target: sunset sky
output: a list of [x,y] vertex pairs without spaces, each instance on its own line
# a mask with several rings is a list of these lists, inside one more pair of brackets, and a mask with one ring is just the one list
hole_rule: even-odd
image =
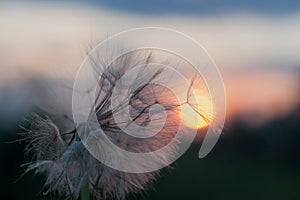
[[[283,116],[294,110],[294,106],[299,105],[300,87],[300,37],[300,7],[297,1],[292,1],[291,6],[279,10],[281,5],[279,1],[268,9],[264,9],[264,4],[257,1],[244,7],[219,4],[220,8],[206,2],[204,9],[192,0],[189,6],[181,7],[177,0],[168,10],[165,3],[161,3],[161,9],[151,10],[151,5],[142,5],[135,1],[136,7],[129,7],[116,0],[115,1],[99,3],[92,2],[71,4],[67,0],[63,3],[37,3],[33,1],[29,3],[0,3],[0,88],[1,94],[0,101],[6,103],[7,108],[19,106],[20,102],[9,102],[9,97],[3,88],[9,87],[15,90],[30,90],[30,86],[18,85],[31,77],[38,77],[72,79],[76,71],[85,57],[86,50],[89,45],[103,40],[111,35],[127,29],[148,26],[160,26],[174,29],[189,35],[205,47],[220,69],[224,80],[227,96],[228,116],[240,115],[244,116],[252,123],[261,123],[270,119]],[[2,111],[1,118],[5,115]]]

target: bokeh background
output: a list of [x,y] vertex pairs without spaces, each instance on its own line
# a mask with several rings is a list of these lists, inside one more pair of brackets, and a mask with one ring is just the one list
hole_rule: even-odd
[[18,180],[23,171],[20,165],[31,160],[22,154],[24,145],[10,142],[19,138],[17,133],[21,131],[19,125],[24,123],[24,118],[38,108],[56,115],[58,123],[70,110],[70,89],[74,75],[83,60],[88,46],[104,39],[108,36],[130,28],[149,26],[160,26],[174,29],[186,33],[204,46],[218,65],[223,77],[227,94],[228,112],[224,133],[211,153],[205,158],[200,160],[197,156],[201,141],[196,141],[186,154],[173,165],[173,169],[164,170],[160,179],[142,195],[130,196],[130,199],[283,199],[300,199],[300,30],[300,0],[272,0],[260,1],[216,0],[212,1],[194,0],[155,0],[149,1],[127,0],[106,0],[66,1],[0,1],[0,146],[1,150],[0,181],[1,199],[50,199],[42,195],[43,177],[30,174]]

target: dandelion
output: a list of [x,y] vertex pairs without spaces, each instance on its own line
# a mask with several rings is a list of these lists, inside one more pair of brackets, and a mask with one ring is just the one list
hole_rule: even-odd
[[[162,78],[163,68],[152,69],[152,73],[145,74],[145,70],[153,58],[153,54],[149,53],[144,56],[134,54],[122,56],[108,67],[98,58],[92,61],[96,71],[101,71],[94,100],[94,104],[93,111],[96,115],[98,123],[108,138],[116,145],[125,150],[138,153],[154,151],[161,148],[169,143],[174,137],[177,131],[180,121],[180,107],[182,104],[170,90],[159,85],[150,83],[152,80]],[[25,173],[33,171],[37,174],[42,174],[46,176],[44,195],[50,193],[57,198],[74,199],[114,199],[123,200],[130,194],[135,194],[143,191],[159,176],[160,172],[156,171],[147,173],[129,173],[116,170],[105,165],[93,157],[85,147],[80,137],[82,133],[78,127],[74,127],[71,131],[66,132],[62,132],[56,124],[47,116],[40,116],[35,114],[31,119],[29,128],[24,128],[22,135],[27,145],[25,149],[25,153],[34,155],[32,161],[26,165]],[[150,113],[150,108],[154,105],[158,105],[162,106],[167,115],[164,126],[157,134],[150,138],[136,138],[125,133],[120,126],[128,126],[129,123],[134,123],[141,127],[145,127],[153,120],[160,120],[160,110],[153,114],[159,116],[156,118],[151,118]],[[145,67],[139,71],[139,77],[132,77],[136,80],[135,84],[140,85],[134,90],[130,90],[130,97],[128,102],[120,102],[121,105],[111,106],[113,89],[118,81],[127,71],[136,66],[141,64]],[[119,114],[120,109],[125,106],[129,107],[131,121],[124,121],[124,125],[116,123],[114,116]],[[176,151],[176,146],[174,146],[169,151]],[[159,162],[164,162],[169,158],[164,158]]]

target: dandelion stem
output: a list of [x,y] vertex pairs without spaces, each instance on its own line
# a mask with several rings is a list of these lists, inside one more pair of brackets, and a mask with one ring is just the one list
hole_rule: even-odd
[[90,200],[89,191],[89,187],[88,182],[89,181],[85,180],[82,185],[81,188],[81,200]]

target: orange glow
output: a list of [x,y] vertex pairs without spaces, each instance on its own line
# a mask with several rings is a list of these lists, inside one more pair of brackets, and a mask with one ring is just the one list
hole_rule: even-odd
[[197,91],[194,100],[195,103],[185,104],[182,107],[182,118],[184,125],[190,128],[195,129],[203,128],[208,126],[213,117],[213,105],[210,97],[197,94]]

